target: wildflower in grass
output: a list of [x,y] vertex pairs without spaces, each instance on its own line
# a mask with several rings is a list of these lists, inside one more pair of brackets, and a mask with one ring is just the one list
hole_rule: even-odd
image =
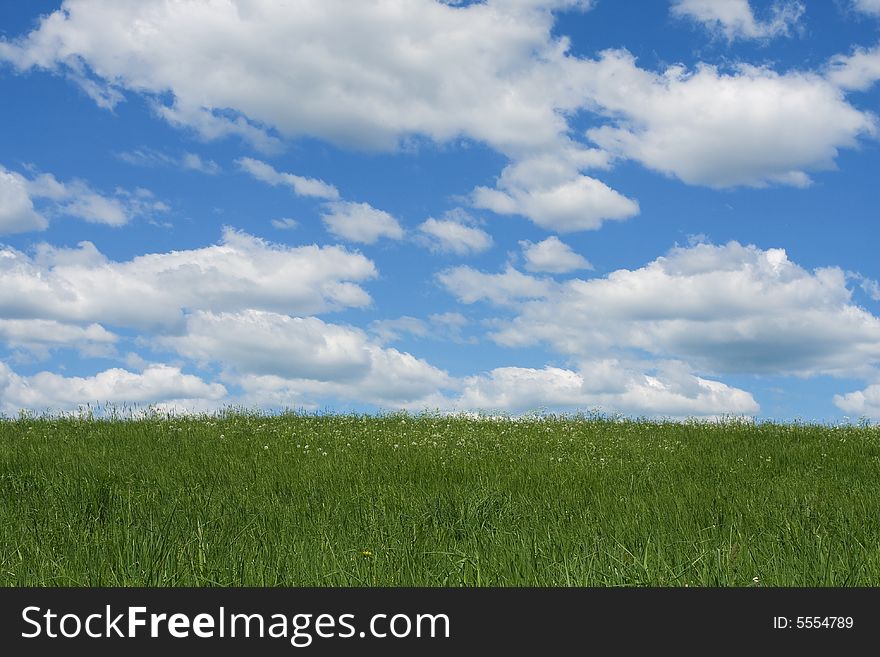
[[371,558],[373,555],[372,551],[368,550],[363,550],[362,552],[362,556],[365,558]]

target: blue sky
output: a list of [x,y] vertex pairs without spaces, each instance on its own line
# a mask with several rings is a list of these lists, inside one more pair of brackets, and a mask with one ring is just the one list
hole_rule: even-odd
[[798,1],[678,0],[667,2],[544,0],[318,2],[71,0],[0,4],[0,412],[72,410],[85,403],[128,403],[174,410],[212,410],[232,404],[266,409],[556,411],[597,410],[634,416],[711,417],[731,414],[777,419],[880,418],[880,270],[876,255],[880,160],[880,2],[873,0]]

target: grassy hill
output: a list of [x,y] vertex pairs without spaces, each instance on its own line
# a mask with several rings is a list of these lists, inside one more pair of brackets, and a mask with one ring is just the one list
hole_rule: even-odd
[[102,420],[85,417],[5,419],[0,426],[0,585],[191,585],[518,586],[648,585],[653,586],[874,586],[880,582],[880,427],[685,422],[673,423],[554,417],[517,420],[422,416],[323,416],[228,413],[215,416]]

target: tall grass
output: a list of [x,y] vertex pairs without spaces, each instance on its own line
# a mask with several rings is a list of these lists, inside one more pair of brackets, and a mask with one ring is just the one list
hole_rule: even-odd
[[31,417],[0,421],[0,585],[122,585],[175,586],[237,585],[474,586],[619,586],[815,586],[880,585],[880,427],[719,423],[668,423],[569,418],[517,420],[395,415],[386,417],[228,414],[210,417],[147,417],[137,420]]

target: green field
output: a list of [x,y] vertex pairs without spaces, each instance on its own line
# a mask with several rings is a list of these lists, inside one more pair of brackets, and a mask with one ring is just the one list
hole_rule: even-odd
[[3,419],[0,425],[0,585],[293,586],[544,586],[830,586],[880,586],[880,426],[643,422],[584,418],[502,419],[393,415],[381,417],[284,414],[225,413],[212,417],[161,417],[108,421],[84,417]]

